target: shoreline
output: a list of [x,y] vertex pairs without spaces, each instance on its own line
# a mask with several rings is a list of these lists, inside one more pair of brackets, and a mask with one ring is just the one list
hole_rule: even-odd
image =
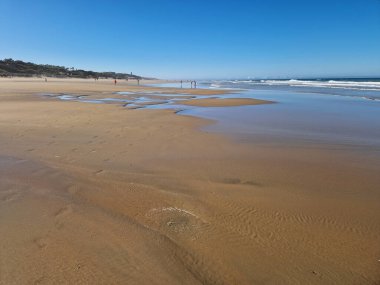
[[0,261],[3,272],[0,281],[9,284],[41,282],[50,283],[68,282],[72,283],[89,282],[124,283],[127,279],[134,283],[198,284],[202,283],[250,284],[266,280],[274,284],[306,283],[311,284],[370,284],[378,279],[378,217],[377,202],[380,196],[375,190],[379,181],[376,166],[366,163],[366,157],[352,152],[303,148],[289,149],[249,143],[238,143],[221,134],[203,132],[199,129],[210,121],[190,116],[176,116],[175,111],[146,109],[130,110],[111,104],[91,104],[42,98],[33,94],[48,92],[54,93],[87,94],[94,97],[119,91],[139,91],[188,92],[194,95],[214,95],[230,91],[138,87],[121,83],[115,86],[108,82],[69,81],[49,82],[7,82],[0,78],[0,140],[2,144],[0,163],[0,217],[1,246],[4,250]]

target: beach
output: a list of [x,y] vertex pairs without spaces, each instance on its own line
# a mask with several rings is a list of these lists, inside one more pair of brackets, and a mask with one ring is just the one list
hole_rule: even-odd
[[380,280],[379,152],[331,143],[322,144],[297,142],[240,139],[218,132],[204,131],[216,121],[189,114],[180,116],[175,109],[142,107],[184,98],[183,105],[218,108],[251,105],[250,112],[276,105],[275,101],[251,98],[221,99],[216,97],[231,91],[214,89],[188,89],[145,86],[146,82],[120,81],[115,85],[112,80],[49,79],[7,78],[0,81],[0,284],[377,284]]

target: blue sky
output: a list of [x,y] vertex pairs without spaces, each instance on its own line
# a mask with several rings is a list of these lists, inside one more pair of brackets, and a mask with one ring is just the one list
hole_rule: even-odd
[[238,78],[350,76],[380,76],[380,0],[343,1],[249,0],[220,1],[200,0],[174,1],[170,0],[102,0],[49,0],[0,0],[0,58],[12,58],[41,63],[47,63],[100,71],[132,72],[137,74],[162,78]]

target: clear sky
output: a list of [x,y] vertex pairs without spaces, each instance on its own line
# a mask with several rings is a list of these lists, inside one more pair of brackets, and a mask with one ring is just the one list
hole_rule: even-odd
[[302,0],[236,0],[232,1],[220,0],[134,0],[0,0],[0,58],[10,58],[101,71],[133,72],[140,75],[164,78],[238,78],[352,76],[380,76],[380,0]]

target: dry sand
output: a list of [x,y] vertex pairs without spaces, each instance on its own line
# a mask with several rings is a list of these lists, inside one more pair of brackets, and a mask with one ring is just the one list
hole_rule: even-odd
[[[234,142],[226,137],[199,131],[199,127],[211,122],[192,117],[176,115],[170,110],[130,110],[115,104],[92,104],[59,100],[36,95],[36,93],[72,93],[96,96],[117,91],[144,90],[148,88],[129,85],[123,82],[115,86],[109,81],[63,80],[50,80],[46,83],[41,80],[1,79],[0,88],[0,284],[379,284],[380,234],[379,200],[380,196],[379,160],[367,152],[335,147],[294,147]],[[186,90],[190,93],[211,95],[218,91]]]

